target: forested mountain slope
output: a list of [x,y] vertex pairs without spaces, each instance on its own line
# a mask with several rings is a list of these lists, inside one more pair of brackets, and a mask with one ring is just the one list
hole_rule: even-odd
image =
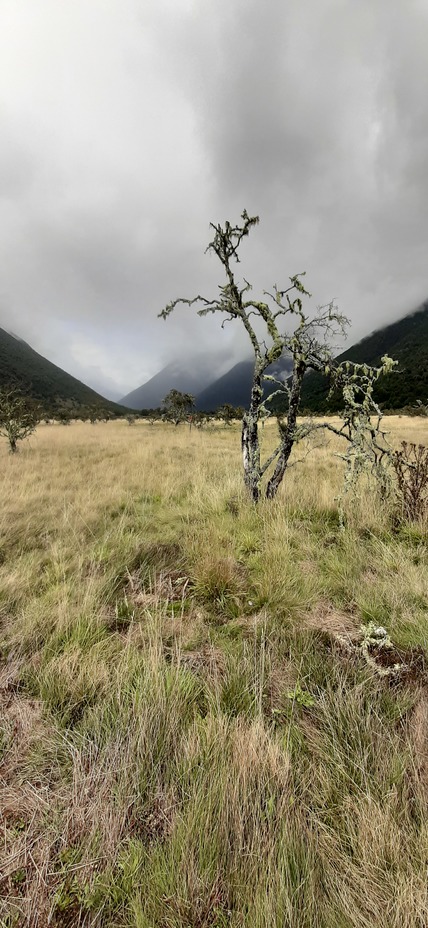
[[40,403],[47,412],[54,412],[59,401],[73,402],[77,406],[97,408],[115,413],[119,415],[125,412],[123,407],[106,399],[86,385],[39,354],[25,342],[0,328],[0,386],[12,382],[18,382],[28,394]]
[[[386,354],[398,361],[397,369],[387,376],[381,378],[376,386],[375,397],[383,409],[396,410],[415,405],[419,399],[425,403],[428,398],[428,299],[417,311],[371,334],[339,355],[337,361],[350,360],[377,366],[382,356]],[[326,377],[312,371],[305,379],[302,394],[302,407],[314,413],[334,412],[340,405],[340,397],[336,395],[329,397]],[[278,400],[272,404],[276,411],[281,408]]]

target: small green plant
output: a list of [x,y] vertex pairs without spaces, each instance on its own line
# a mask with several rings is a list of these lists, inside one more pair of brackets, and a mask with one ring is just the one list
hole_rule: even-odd
[[82,898],[81,890],[76,877],[71,881],[66,878],[57,891],[54,898],[54,909],[57,915],[60,913],[63,914],[68,913],[73,914],[76,908],[77,907],[81,908]]
[[20,868],[14,872],[12,876],[12,880],[13,884],[17,887],[24,883],[26,879],[26,872],[25,868]]
[[300,706],[307,708],[313,707],[315,703],[315,699],[309,692],[302,689],[299,683],[297,683],[293,690],[287,690],[286,697],[294,703],[296,703]]

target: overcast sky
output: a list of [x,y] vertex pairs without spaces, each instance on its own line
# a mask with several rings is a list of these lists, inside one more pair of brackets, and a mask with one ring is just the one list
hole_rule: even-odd
[[20,335],[45,356],[99,390],[118,397],[139,385],[182,351],[219,347],[226,366],[246,352],[245,343],[236,329],[222,333],[217,318],[199,319],[183,307],[165,322],[156,315],[174,295],[214,294],[221,277],[214,258],[204,254],[210,221],[237,220],[243,208],[260,215],[260,224],[246,243],[241,272],[263,288],[286,282],[289,276],[305,269],[314,309],[334,297],[352,323],[350,342],[415,308],[428,294],[428,0],[26,0],[0,0],[0,326]]

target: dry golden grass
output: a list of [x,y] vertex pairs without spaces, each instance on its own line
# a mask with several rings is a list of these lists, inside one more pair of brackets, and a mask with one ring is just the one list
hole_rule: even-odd
[[[425,648],[428,641],[428,560],[426,525],[394,521],[392,503],[382,503],[369,485],[344,500],[345,528],[341,528],[336,504],[342,481],[336,441],[323,444],[289,471],[276,501],[253,508],[242,490],[238,426],[201,431],[162,425],[115,423],[42,426],[16,457],[1,444],[0,581],[0,802],[2,829],[0,857],[0,924],[5,926],[90,925],[162,928],[426,928],[428,922],[428,693],[420,654],[417,673],[393,684],[337,642],[342,635],[357,639],[360,625],[371,621],[385,626],[399,649]],[[428,442],[428,419],[388,418],[392,441]],[[262,437],[268,451],[275,439],[275,424],[267,423]]]

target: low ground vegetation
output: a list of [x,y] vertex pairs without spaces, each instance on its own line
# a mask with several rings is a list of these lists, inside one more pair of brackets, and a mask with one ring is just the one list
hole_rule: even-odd
[[[369,484],[343,498],[344,520],[337,511],[343,476],[335,437],[320,441],[300,466],[291,468],[274,501],[250,504],[240,473],[239,424],[203,431],[139,421],[130,430],[126,422],[74,423],[67,429],[40,426],[18,456],[8,455],[6,443],[1,444],[0,585],[0,793],[1,825],[0,923],[5,926],[95,926],[151,928],[426,928],[428,916],[428,688],[425,649],[428,638],[428,562],[426,514],[410,523],[392,498],[383,501]],[[388,418],[391,444],[428,444],[428,419]],[[266,422],[262,438],[267,455],[276,441],[276,423]]]

